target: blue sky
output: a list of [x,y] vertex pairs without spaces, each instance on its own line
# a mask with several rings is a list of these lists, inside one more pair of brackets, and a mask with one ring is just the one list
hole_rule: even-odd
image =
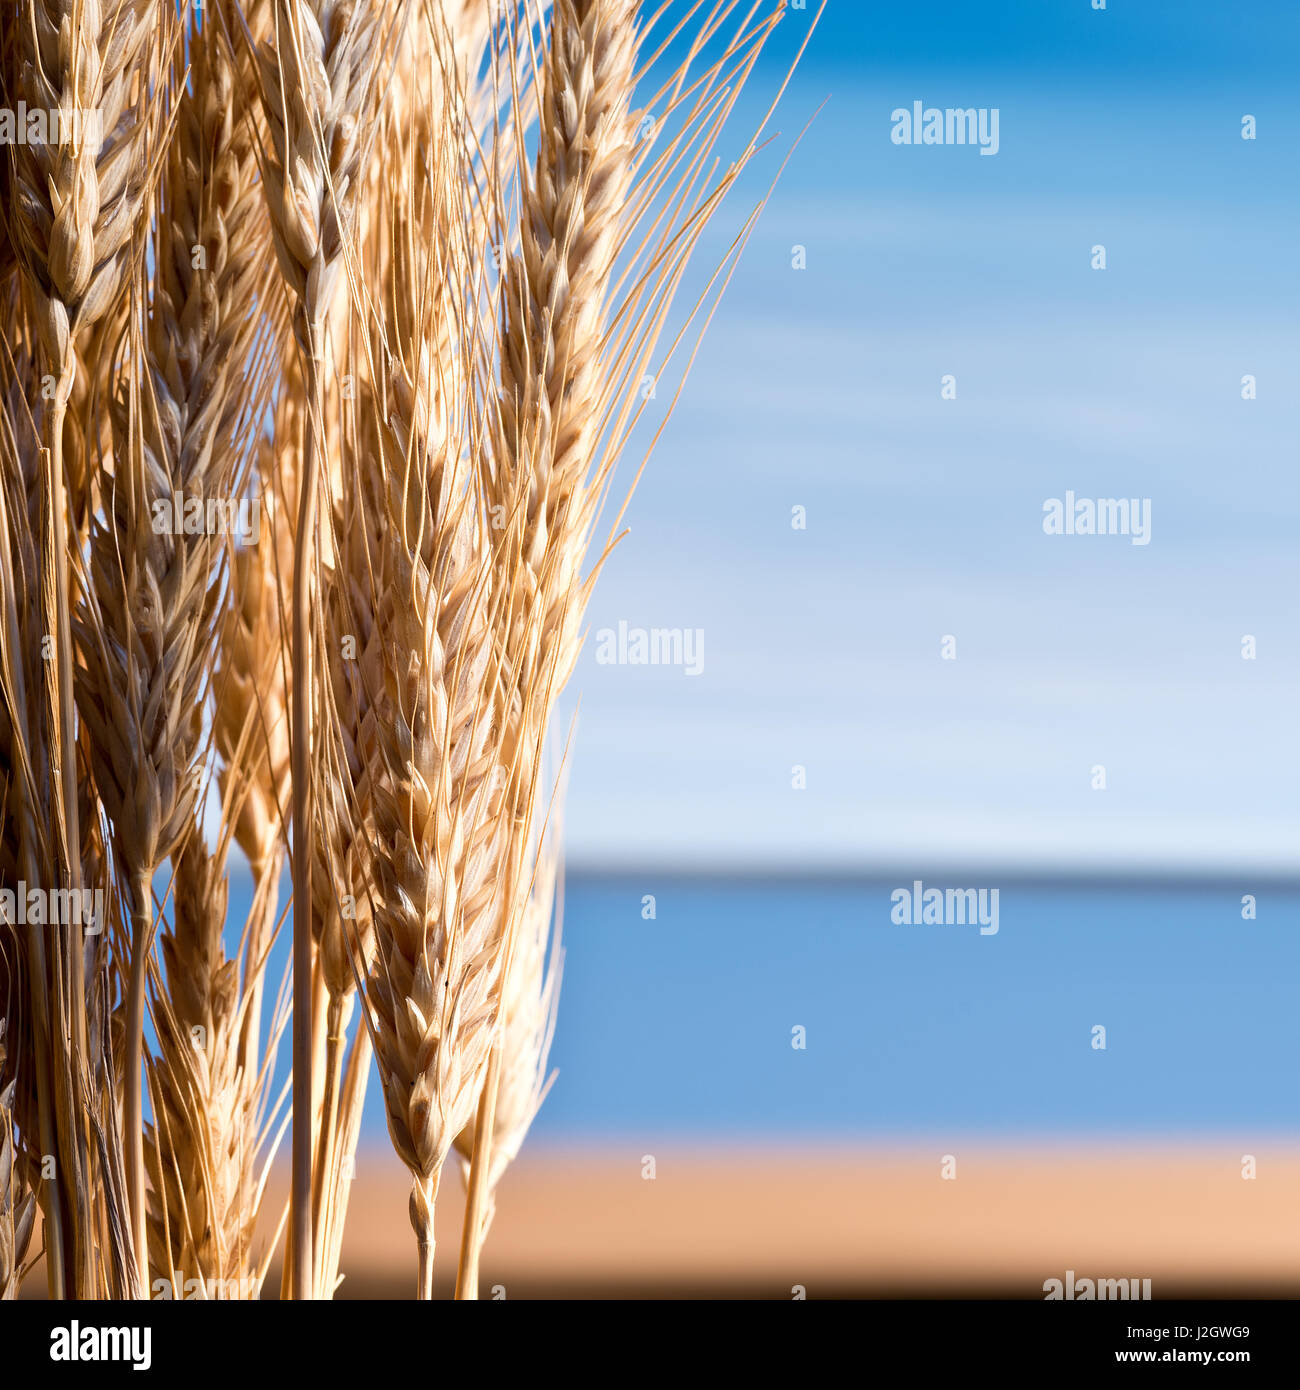
[[[831,3],[777,120],[784,134],[725,208],[700,260],[711,263],[774,172],[789,138],[827,101],[787,169],[710,332],[689,388],[629,511],[630,534],[606,568],[589,611],[591,633],[618,625],[703,629],[704,671],[600,664],[589,640],[572,682],[582,710],[571,762],[567,827],[571,862],[873,866],[917,859],[1032,866],[1294,869],[1300,753],[1296,733],[1300,396],[1294,157],[1300,125],[1286,66],[1300,49],[1300,10],[1277,5],[1066,3],[888,5]],[[1000,152],[892,144],[890,112],[913,103],[999,108]],[[1042,503],[1065,495],[1151,499],[1152,541],[1043,535]],[[809,12],[790,12],[722,151],[730,154],[806,32]],[[1258,400],[1240,399],[1244,374],[1257,377]],[[940,660],[941,638],[957,638],[957,661]],[[1258,139],[1239,138],[1245,113],[1257,117]],[[956,376],[957,400],[940,399],[943,375]],[[1258,659],[1241,660],[1243,635],[1256,637]],[[807,508],[807,530],[790,529],[794,505]],[[1107,270],[1089,266],[1095,244],[1106,245]],[[1096,764],[1106,766],[1107,790],[1090,788]],[[806,270],[790,268],[794,245],[806,247]],[[791,789],[794,765],[806,767],[807,789]]]

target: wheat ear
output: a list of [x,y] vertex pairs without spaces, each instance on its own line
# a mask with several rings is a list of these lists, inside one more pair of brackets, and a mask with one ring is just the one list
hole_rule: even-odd
[[[132,917],[128,1004],[124,1126],[138,1256],[147,1282],[144,1178],[140,1070],[149,955],[154,931],[151,885],[154,870],[181,844],[193,819],[202,746],[196,713],[208,696],[222,593],[226,539],[205,509],[214,501],[227,505],[237,492],[265,392],[266,355],[257,347],[265,320],[256,166],[246,126],[230,113],[233,67],[215,24],[203,26],[190,45],[196,84],[186,91],[179,57],[171,74],[176,125],[163,168],[154,238],[154,270],[148,316],[129,327],[124,362],[126,398],[118,407],[114,451],[116,475],[105,502],[106,520],[92,523],[91,549],[95,601],[87,606],[82,716],[90,730],[96,784],[109,818]],[[182,523],[171,513],[177,496],[186,510]]]
[[[64,421],[77,370],[77,338],[108,313],[125,286],[133,230],[149,177],[150,124],[145,107],[154,52],[171,28],[154,0],[123,0],[108,14],[96,0],[29,0],[18,26],[18,91],[28,108],[69,123],[48,141],[15,146],[13,171],[16,205],[9,220],[37,335],[46,359],[49,407],[45,421],[44,486],[49,498],[46,564],[54,582],[46,604],[58,659],[45,663],[45,694],[52,716],[52,755],[58,771],[55,816],[58,880],[66,890],[81,888],[70,584],[68,477],[86,477],[85,460],[64,464]],[[66,957],[75,1012],[69,1022],[74,1074],[86,1077],[88,1043],[84,1017],[83,940],[75,927],[66,941],[52,945],[56,967]],[[78,1137],[74,1165],[81,1182],[88,1164],[88,1140]],[[78,1265],[87,1269],[95,1257],[89,1236],[79,1242]]]
[[[685,125],[656,164],[635,148],[639,119],[631,110],[639,37],[632,0],[555,0],[541,91],[538,147],[532,180],[521,166],[520,250],[508,260],[504,283],[499,426],[484,488],[498,508],[525,492],[528,500],[519,525],[523,575],[520,606],[502,625],[502,641],[524,699],[521,707],[503,701],[502,720],[511,754],[514,842],[504,874],[516,885],[531,837],[530,820],[543,737],[554,703],[576,660],[582,613],[608,546],[585,579],[580,569],[634,411],[629,388],[649,363],[669,307],[702,228],[756,145],[713,186],[698,190],[704,162],[781,11],[752,26],[752,9],[723,54],[701,77],[691,80],[691,65],[734,7],[715,5],[666,89],[665,118],[686,109]],[[488,1070],[476,1123],[457,1297],[477,1297],[478,1257],[497,1175],[494,1150],[503,1077],[529,1074],[534,1031],[503,1027]],[[506,897],[507,920],[501,931],[505,996],[537,993],[537,955],[520,917],[529,911],[515,888]],[[655,206],[677,168],[685,169],[662,209]],[[635,233],[644,219],[652,224],[638,247]]]
[[299,1299],[313,1296],[311,1212],[312,1160],[311,873],[314,812],[312,801],[313,772],[311,604],[319,555],[317,520],[321,482],[325,403],[322,376],[327,360],[326,332],[335,290],[351,252],[366,136],[372,124],[374,76],[383,41],[382,13],[377,5],[336,3],[332,0],[274,0],[275,43],[259,50],[259,79],[271,142],[263,174],[279,261],[293,299],[295,332],[303,361],[307,401],[300,486],[291,616],[292,631],[291,734],[294,910],[293,1035],[294,1074],[290,1270],[293,1295]]
[[[190,35],[191,84],[182,90],[162,184],[148,358],[161,427],[158,454],[176,491],[203,500],[230,500],[238,490],[264,408],[268,358],[275,355],[278,286],[262,284],[269,236],[250,128],[235,112],[236,66],[221,26],[209,21]],[[247,1218],[249,1182],[246,1157],[255,1147],[246,1129],[257,1069],[231,1035],[239,982],[237,968],[222,956],[220,937],[225,918],[211,916],[223,878],[224,853],[212,859],[188,826],[165,840],[170,853],[184,836],[190,840],[176,867],[176,926],[164,942],[169,998],[159,1000],[161,1060],[154,1089],[162,1102],[171,1102],[167,1125],[155,1125],[152,1152],[157,1199],[171,1205],[173,1245],[154,1236],[158,1253],[205,1278],[244,1278],[247,1272],[247,1232],[229,1226]],[[174,604],[216,627],[227,546],[220,534],[202,534],[167,559],[159,580]],[[195,634],[172,670],[172,690],[201,698],[216,656],[215,631]],[[197,1239],[171,1199],[188,1194],[191,1208],[206,1192]],[[202,753],[196,719],[189,738],[178,743],[192,780]],[[194,1079],[195,1052],[187,1030],[203,1027],[205,1065]],[[235,1160],[239,1187],[228,1170]],[[254,956],[255,978],[264,963]]]
[[[559,0],[554,4],[542,87],[535,178],[522,189],[521,253],[509,263],[503,292],[506,327],[501,348],[500,467],[492,479],[498,487],[526,489],[526,509],[516,520],[521,561],[519,597],[503,615],[500,638],[523,702],[506,708],[503,719],[511,749],[512,846],[504,871],[506,908],[500,934],[504,993],[542,991],[526,922],[527,878],[525,871],[541,746],[552,704],[576,660],[583,597],[579,571],[589,526],[583,491],[599,424],[605,296],[618,247],[621,215],[633,172],[633,134],[630,110],[638,42],[633,0]],[[516,1050],[527,1043],[526,1029],[502,1027],[487,1072],[476,1121],[457,1290],[458,1298],[477,1298],[479,1257],[492,1195],[502,1075],[515,1077],[530,1065]]]
[[468,275],[463,194],[456,175],[459,137],[449,129],[428,146],[426,178],[405,181],[410,208],[395,230],[394,292],[373,330],[376,402],[371,471],[380,482],[366,500],[376,638],[362,656],[363,680],[373,695],[372,715],[362,733],[364,773],[361,795],[374,848],[374,962],[366,979],[366,1020],[372,1034],[391,1138],[412,1176],[410,1213],[418,1250],[418,1294],[432,1296],[434,1207],[443,1163],[475,1107],[498,1010],[498,868],[504,774],[497,760],[493,714],[498,671],[490,616],[491,590],[497,581],[471,459],[477,443],[467,431],[472,371],[461,335]]
[[248,1013],[260,1000],[260,968],[254,931],[246,928],[238,955],[227,958],[223,944],[227,899],[225,841],[209,852],[196,825],[175,862],[173,927],[161,938],[167,990],[156,994],[158,1053],[150,1068],[155,1119],[149,1152],[154,1203],[150,1230],[154,1268],[173,1284],[198,1280],[201,1291],[221,1297],[258,1298],[264,1272],[253,1259],[253,1237],[261,1206],[276,1114],[269,1093],[280,1017],[273,1029],[265,1057],[246,1064],[243,1044]]
[[[36,331],[54,375],[47,434],[55,548],[61,557],[67,553],[67,509],[63,449],[65,416],[77,369],[77,337],[106,315],[123,292],[131,250],[131,235],[146,192],[149,125],[144,115],[150,46],[156,40],[158,12],[155,0],[122,0],[106,14],[97,0],[31,0],[18,27],[21,54],[18,87],[29,109],[71,117],[71,128],[52,141],[15,146],[14,171],[19,203],[11,223],[31,302]],[[75,805],[73,710],[70,688],[58,691],[63,793],[69,806]],[[63,672],[73,669],[66,570],[60,570],[56,607],[58,649]],[[75,843],[64,847],[70,887],[79,857]],[[75,839],[75,817],[68,818]]]

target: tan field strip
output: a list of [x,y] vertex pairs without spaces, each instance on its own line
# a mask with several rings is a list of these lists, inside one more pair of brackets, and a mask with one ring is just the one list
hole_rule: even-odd
[[[503,1186],[500,1214],[484,1255],[484,1297],[493,1283],[505,1284],[506,1296],[732,1293],[787,1298],[795,1284],[817,1294],[979,1293],[1042,1298],[1043,1281],[1052,1277],[1151,1278],[1153,1298],[1193,1294],[1300,1293],[1300,1148],[1274,1143],[1254,1146],[1258,1177],[1242,1179],[1241,1155],[1226,1142],[1180,1150],[1060,1147],[1017,1148],[959,1144],[893,1151],[729,1152],[655,1144],[656,1176],[642,1178],[643,1151],[526,1154]],[[344,1296],[399,1292],[412,1278],[404,1186],[387,1155],[374,1149],[360,1156],[343,1256]],[[462,1198],[453,1179],[438,1210],[439,1259],[453,1264]],[[939,1176],[944,1153],[956,1155],[956,1179]]]

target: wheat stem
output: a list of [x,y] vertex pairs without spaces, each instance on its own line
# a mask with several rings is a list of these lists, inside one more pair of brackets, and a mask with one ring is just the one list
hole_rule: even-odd
[[312,639],[310,610],[319,482],[319,457],[316,440],[320,386],[319,360],[313,343],[307,359],[307,387],[312,406],[304,426],[305,435],[292,598],[292,715],[290,724],[293,800],[292,873],[295,910],[292,939],[294,1012],[292,1042],[294,1087],[293,1106],[291,1223],[293,1298],[312,1298],[311,1178],[312,1174],[312,937],[310,925],[312,858]]
[[483,1240],[485,1207],[490,1188],[494,1118],[501,1071],[501,1047],[499,1043],[492,1051],[476,1118],[473,1146],[473,1153],[462,1232],[462,1239],[455,1294],[457,1300],[478,1300],[479,1264]]
[[430,1179],[416,1178],[413,1183],[410,1201],[410,1219],[417,1238],[417,1299],[423,1301],[432,1300],[435,1252],[434,1217],[439,1178],[436,1171]]
[[151,874],[138,870],[130,879],[131,943],[127,999],[123,1123],[126,1139],[126,1169],[134,1247],[141,1285],[148,1286],[148,1273],[142,1090],[143,1066],[143,1037],[149,952],[152,946],[153,924]]

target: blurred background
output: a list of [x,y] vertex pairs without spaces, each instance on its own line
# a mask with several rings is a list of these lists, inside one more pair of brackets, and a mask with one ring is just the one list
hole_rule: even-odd
[[[775,120],[783,135],[716,223],[700,262],[715,261],[802,126],[821,108],[785,170],[702,349],[695,375],[629,510],[630,529],[595,593],[590,625],[702,628],[703,672],[599,664],[590,642],[576,683],[584,697],[567,814],[572,864],[857,870],[931,860],[1077,873],[1292,872],[1300,828],[1295,719],[1300,342],[1293,330],[1300,290],[1294,162],[1300,123],[1289,75],[1300,41],[1300,9],[1281,3],[1133,0],[1096,12],[1083,0],[985,6],[948,0],[908,6],[867,1],[829,5]],[[1043,501],[1075,495],[1151,499],[1151,542],[1044,535]],[[1000,109],[1000,151],[891,143],[891,111],[924,106]],[[765,104],[813,18],[813,4],[787,13],[735,127]],[[791,794],[791,765],[807,767],[807,791]],[[1090,790],[1094,764],[1108,769],[1106,794]],[[956,377],[957,399],[941,399],[942,376]],[[945,635],[956,637],[957,660],[940,659]],[[791,529],[793,507],[806,508],[806,530]],[[1240,138],[1249,113],[1259,138]]]

